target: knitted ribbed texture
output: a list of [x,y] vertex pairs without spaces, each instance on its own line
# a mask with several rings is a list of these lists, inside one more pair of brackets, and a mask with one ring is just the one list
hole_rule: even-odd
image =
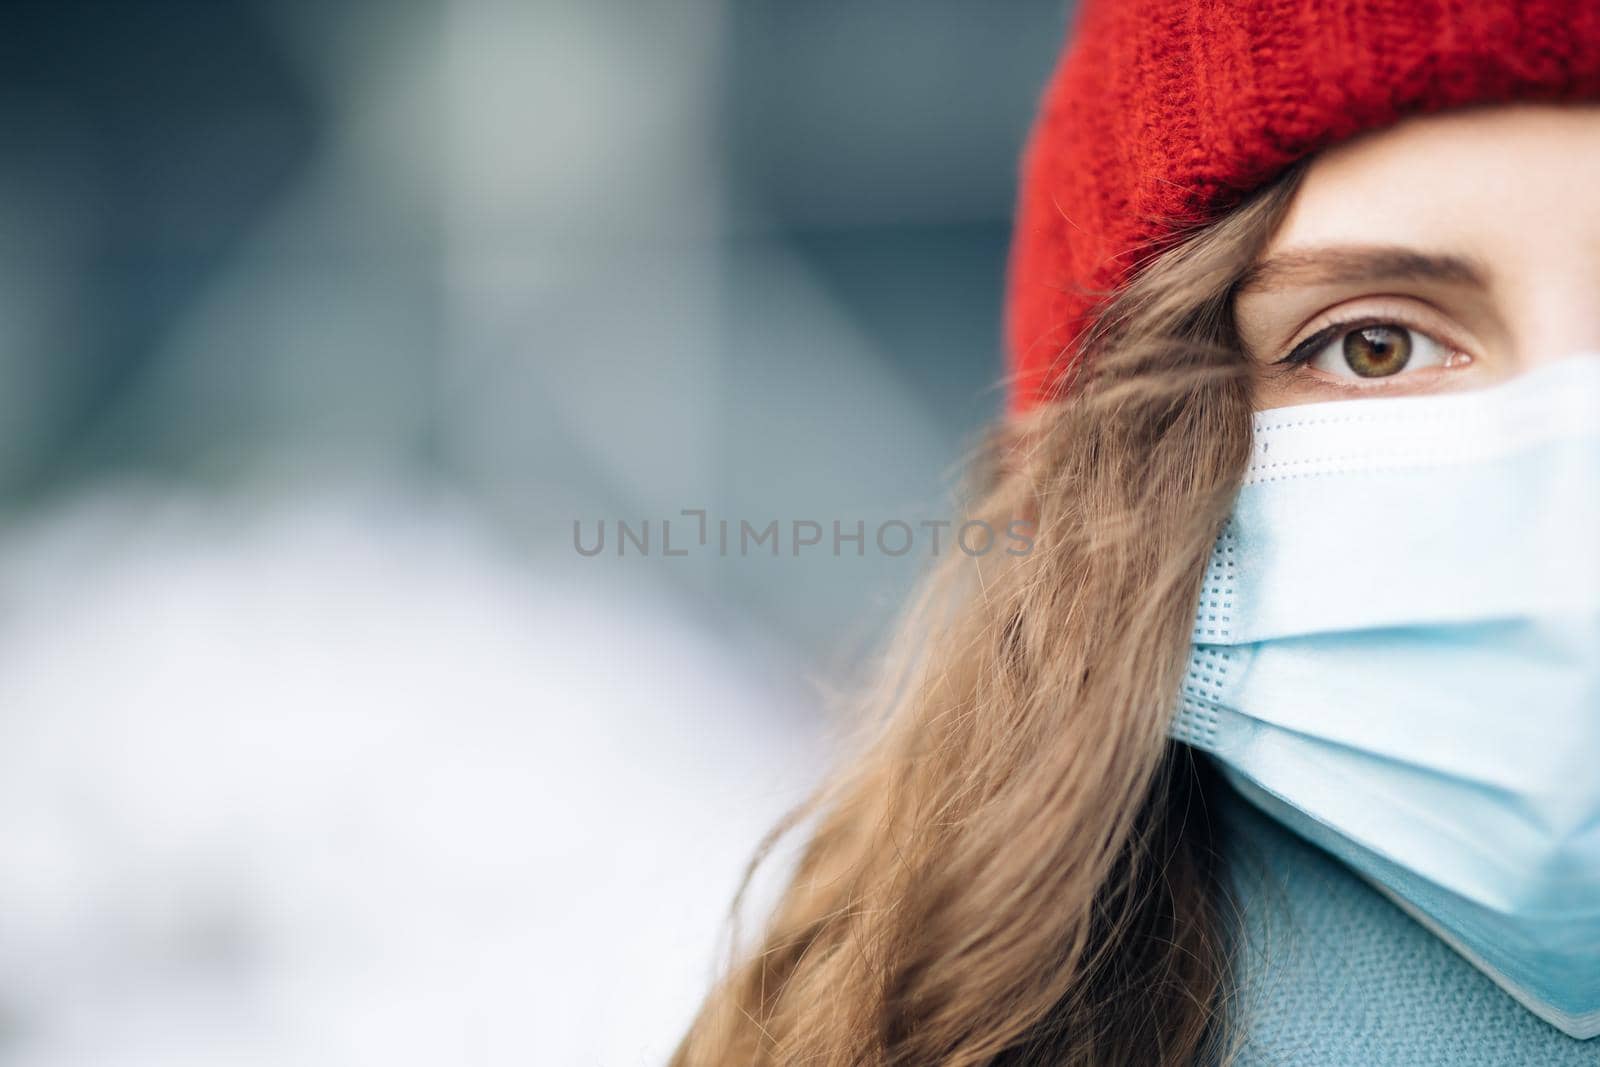
[[1105,293],[1118,288],[1187,226],[1209,221],[1301,158],[1363,131],[1384,127],[1407,115],[1486,102],[1600,98],[1600,0],[1085,0],[1065,54],[1045,93],[1024,160],[1010,270],[1007,323],[1014,411],[1026,410],[1051,393]]
[[1219,782],[1219,798],[1232,877],[1244,915],[1236,965],[1239,1003],[1235,1009],[1243,1043],[1236,1067],[1520,1067],[1594,1067],[1600,1063],[1600,1038],[1579,1042],[1536,1017],[1465,960],[1331,855],[1312,845]]

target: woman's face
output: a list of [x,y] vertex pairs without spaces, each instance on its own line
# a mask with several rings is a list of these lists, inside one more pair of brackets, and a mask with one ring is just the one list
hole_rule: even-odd
[[1326,152],[1311,165],[1280,229],[1238,292],[1234,313],[1247,353],[1261,365],[1258,409],[1317,401],[1475,388],[1579,351],[1600,351],[1600,106],[1513,106],[1419,118]]

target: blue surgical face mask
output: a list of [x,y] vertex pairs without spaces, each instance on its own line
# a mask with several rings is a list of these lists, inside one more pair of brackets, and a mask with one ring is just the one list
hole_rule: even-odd
[[1600,1035],[1600,353],[1561,359],[1504,384],[1476,392],[1305,405],[1257,414],[1253,459],[1235,508],[1210,561],[1174,736],[1213,753],[1229,780],[1252,801],[1341,858],[1535,1013],[1576,1038]]

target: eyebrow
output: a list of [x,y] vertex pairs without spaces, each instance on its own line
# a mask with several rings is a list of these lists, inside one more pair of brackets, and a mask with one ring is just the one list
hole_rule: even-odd
[[1279,253],[1256,264],[1240,280],[1236,291],[1268,291],[1298,286],[1342,284],[1379,281],[1432,281],[1487,289],[1490,271],[1480,262],[1464,256],[1424,253],[1405,248],[1378,246],[1330,246]]

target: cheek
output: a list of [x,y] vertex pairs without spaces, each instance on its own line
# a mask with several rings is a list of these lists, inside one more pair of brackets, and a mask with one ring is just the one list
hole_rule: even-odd
[[1307,402],[1307,398],[1292,376],[1282,373],[1282,368],[1263,366],[1254,369],[1252,385],[1252,408],[1258,412]]

